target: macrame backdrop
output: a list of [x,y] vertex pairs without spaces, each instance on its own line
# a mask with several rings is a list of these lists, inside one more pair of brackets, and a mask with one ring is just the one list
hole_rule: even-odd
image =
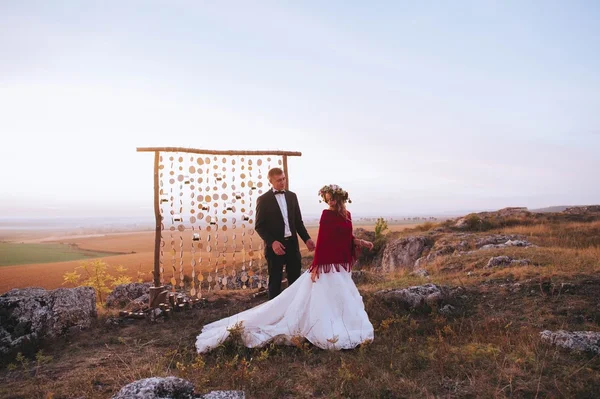
[[263,241],[254,230],[256,198],[270,188],[267,173],[272,167],[281,167],[287,174],[287,156],[300,156],[298,152],[234,151],[217,151],[176,148],[138,148],[138,152],[155,151],[155,210],[156,222],[154,284],[158,287],[170,282],[171,287],[188,290],[191,298],[200,298],[205,292],[227,289],[245,289],[266,287],[267,281],[266,262],[263,256]]

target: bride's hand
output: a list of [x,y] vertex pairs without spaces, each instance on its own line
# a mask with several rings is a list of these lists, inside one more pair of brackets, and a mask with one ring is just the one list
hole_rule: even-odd
[[316,281],[319,277],[319,272],[317,268],[311,272],[311,278],[312,282],[316,282]]
[[364,240],[363,239],[364,243],[364,248],[365,246],[368,250],[372,250],[373,246],[374,246],[372,242]]

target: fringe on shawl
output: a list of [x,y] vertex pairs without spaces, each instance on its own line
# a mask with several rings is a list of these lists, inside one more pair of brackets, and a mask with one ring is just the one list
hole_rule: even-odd
[[352,264],[350,263],[338,263],[334,264],[328,264],[312,265],[308,271],[312,272],[316,269],[320,273],[329,273],[335,268],[336,272],[340,272],[340,268],[348,272],[352,271]]

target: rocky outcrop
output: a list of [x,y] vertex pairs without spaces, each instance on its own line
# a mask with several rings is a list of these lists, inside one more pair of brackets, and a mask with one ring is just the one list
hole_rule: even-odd
[[510,241],[517,243],[518,242],[524,242],[530,245],[523,236],[517,235],[490,235],[478,239],[475,243],[476,248],[480,248],[485,247],[491,245],[496,245],[505,244]]
[[431,248],[433,242],[431,238],[423,236],[409,236],[411,237],[401,238],[388,242],[383,251],[382,262],[382,269],[385,271],[392,271],[403,268],[409,269],[413,269],[417,260],[421,257],[425,249]]
[[600,354],[600,332],[581,331],[572,332],[561,330],[554,332],[547,330],[540,333],[540,336],[542,340],[554,345],[577,352],[587,352],[595,354]]
[[203,395],[198,395],[194,394],[194,387],[192,383],[186,380],[175,377],[153,377],[132,382],[121,389],[112,399],[244,399],[245,395],[243,391],[213,391]]
[[573,215],[580,215],[592,213],[600,213],[600,205],[590,205],[588,206],[582,206],[572,207],[566,208],[563,212],[563,213]]
[[75,288],[62,288],[51,291],[39,288],[14,289],[0,296],[0,354],[8,353],[22,348],[44,338],[55,338],[70,331],[88,328],[97,315],[96,308],[96,294],[94,289],[90,287],[79,287]]
[[463,293],[465,290],[459,287],[451,288],[430,283],[423,285],[410,287],[401,289],[388,289],[376,292],[374,295],[382,299],[387,302],[395,303],[407,309],[419,309],[425,307],[426,305],[430,307],[438,305],[443,302]]

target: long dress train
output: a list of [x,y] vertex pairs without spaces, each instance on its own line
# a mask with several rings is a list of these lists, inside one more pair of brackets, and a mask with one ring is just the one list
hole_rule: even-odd
[[290,344],[294,338],[303,337],[320,348],[335,350],[353,348],[365,342],[372,341],[374,337],[373,327],[368,318],[362,299],[351,277],[351,272],[342,267],[338,268],[333,267],[329,273],[321,273],[318,280],[313,283],[309,272],[305,272],[290,286],[275,298],[253,308],[204,326],[196,341],[196,348],[199,353],[207,352],[224,342],[230,335],[230,330],[237,325],[242,327],[241,337],[246,347],[260,347],[272,341]]

